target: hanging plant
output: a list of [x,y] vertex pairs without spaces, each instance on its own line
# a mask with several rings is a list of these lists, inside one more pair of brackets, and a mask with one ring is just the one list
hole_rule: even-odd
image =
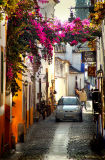
[[49,3],[49,0],[38,0],[38,2],[44,4],[45,3]]
[[[31,61],[33,63],[32,57],[34,56],[36,61],[37,66],[40,66],[41,62],[41,58],[43,58],[49,62],[50,63],[52,59],[53,55],[53,45],[56,43],[60,44],[61,42],[68,43],[72,46],[79,44],[77,43],[82,43],[95,39],[98,35],[99,37],[99,29],[95,28],[91,26],[89,20],[85,20],[81,21],[80,18],[76,18],[75,20],[70,23],[66,21],[63,25],[60,21],[56,20],[52,21],[48,19],[49,20],[44,21],[40,12],[38,4],[31,0],[26,0],[24,1],[19,1],[16,8],[15,9],[8,17],[7,41],[7,72],[7,84],[11,85],[13,95],[15,95],[19,88],[20,89],[17,83],[16,84],[16,80],[18,77],[18,73],[23,74],[27,68],[22,61],[20,57],[26,55],[26,51],[30,56],[30,52],[32,54]],[[42,55],[41,57],[38,53],[38,48],[36,44],[35,45],[35,41],[37,41],[41,44],[42,48]]]

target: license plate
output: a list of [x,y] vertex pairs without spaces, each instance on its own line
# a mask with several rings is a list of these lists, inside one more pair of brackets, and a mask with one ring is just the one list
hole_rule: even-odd
[[66,114],[65,117],[74,117],[72,115],[68,114]]

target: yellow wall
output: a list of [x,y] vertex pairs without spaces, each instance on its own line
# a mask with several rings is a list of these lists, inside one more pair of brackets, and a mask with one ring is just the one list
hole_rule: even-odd
[[[24,100],[27,101],[27,112],[26,110],[27,117],[27,121],[25,122],[23,115],[23,109],[21,108],[26,107],[22,105],[23,101],[23,95],[22,82],[18,80],[17,81],[17,82],[21,89],[21,91],[18,91],[18,96],[13,97],[13,101],[15,102],[15,106],[12,107],[12,117],[13,115],[12,122],[12,129],[13,135],[14,135],[16,139],[16,144],[18,141],[18,126],[19,124],[23,124],[24,126],[24,134],[26,134],[27,127],[28,129],[30,124],[31,126],[33,123],[33,108],[31,105],[30,110],[30,118],[29,117],[29,105],[28,107],[29,103],[28,101],[29,99],[29,94],[27,94],[27,99]],[[22,75],[19,75],[19,78],[22,79]],[[26,91],[29,92],[29,90]],[[29,118],[30,120],[30,121],[29,123]]]
[[[15,106],[12,107],[12,118],[13,116],[12,121],[12,132],[16,139],[16,143],[18,139],[18,124],[20,123],[24,124],[24,122],[22,118],[22,91],[18,91],[18,96],[14,96],[13,99],[14,103],[15,101]],[[18,80],[17,81],[17,82],[21,89],[22,89],[22,82]],[[22,79],[22,75],[18,75],[20,76],[18,77]]]

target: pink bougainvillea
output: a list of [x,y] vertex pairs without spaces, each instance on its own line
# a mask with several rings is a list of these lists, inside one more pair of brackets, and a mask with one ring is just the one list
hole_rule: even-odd
[[[44,20],[41,14],[40,13],[40,9],[38,5],[39,4],[34,4],[35,13],[34,11],[33,13],[33,9],[31,9],[27,3],[27,1],[20,1],[17,8],[16,9],[15,13],[11,15],[12,16],[8,18],[8,29],[8,43],[7,41],[8,50],[7,48],[8,53],[12,51],[14,55],[14,53],[20,54],[25,52],[30,53],[31,51],[32,55],[32,56],[29,56],[30,61],[33,62],[33,56],[37,56],[36,57],[37,61],[37,63],[41,64],[40,63],[41,58],[44,58],[46,60],[51,61],[53,54],[53,45],[56,43],[62,43],[60,42],[68,43],[72,46],[76,45],[79,43],[84,43],[89,40],[94,38],[94,35],[92,38],[92,34],[96,35],[96,31],[95,29],[90,27],[90,21],[87,19],[82,20],[78,17],[70,23],[69,22],[61,23],[61,21],[57,19],[50,19]],[[13,78],[13,66],[10,65],[11,63],[8,64],[7,76]],[[42,56],[38,55],[38,49],[36,44],[34,43],[38,41],[41,45]],[[43,3],[47,3],[50,1],[48,0],[40,0],[38,2]],[[26,9],[27,4],[29,8]],[[19,46],[18,49],[15,47]],[[11,57],[10,60],[11,62]]]
[[8,66],[7,71],[7,76],[10,81],[13,79],[13,67],[12,69],[13,65],[12,63],[7,63]]
[[88,39],[85,38],[81,39],[81,43],[82,41],[83,43],[87,41],[87,40]]
[[38,0],[39,3],[49,3],[49,0]]
[[49,3],[49,0],[38,0],[38,2],[43,4],[44,3]]
[[84,26],[88,26],[89,27],[90,26],[90,22],[89,19],[85,19],[83,20],[82,21],[82,25]]
[[74,40],[71,42],[70,43],[71,46],[79,44],[78,43],[78,41]]
[[33,56],[28,56],[29,59],[32,64],[33,62]]

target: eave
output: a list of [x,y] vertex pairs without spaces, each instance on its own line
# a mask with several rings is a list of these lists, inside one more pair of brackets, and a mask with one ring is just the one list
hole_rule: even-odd
[[64,60],[58,57],[55,57],[55,60],[57,60],[61,62],[68,63],[70,66],[70,62],[68,60]]
[[82,74],[84,73],[80,71],[72,66],[70,66],[69,71],[69,73],[74,74]]
[[59,3],[61,1],[59,0],[54,0],[55,3]]

